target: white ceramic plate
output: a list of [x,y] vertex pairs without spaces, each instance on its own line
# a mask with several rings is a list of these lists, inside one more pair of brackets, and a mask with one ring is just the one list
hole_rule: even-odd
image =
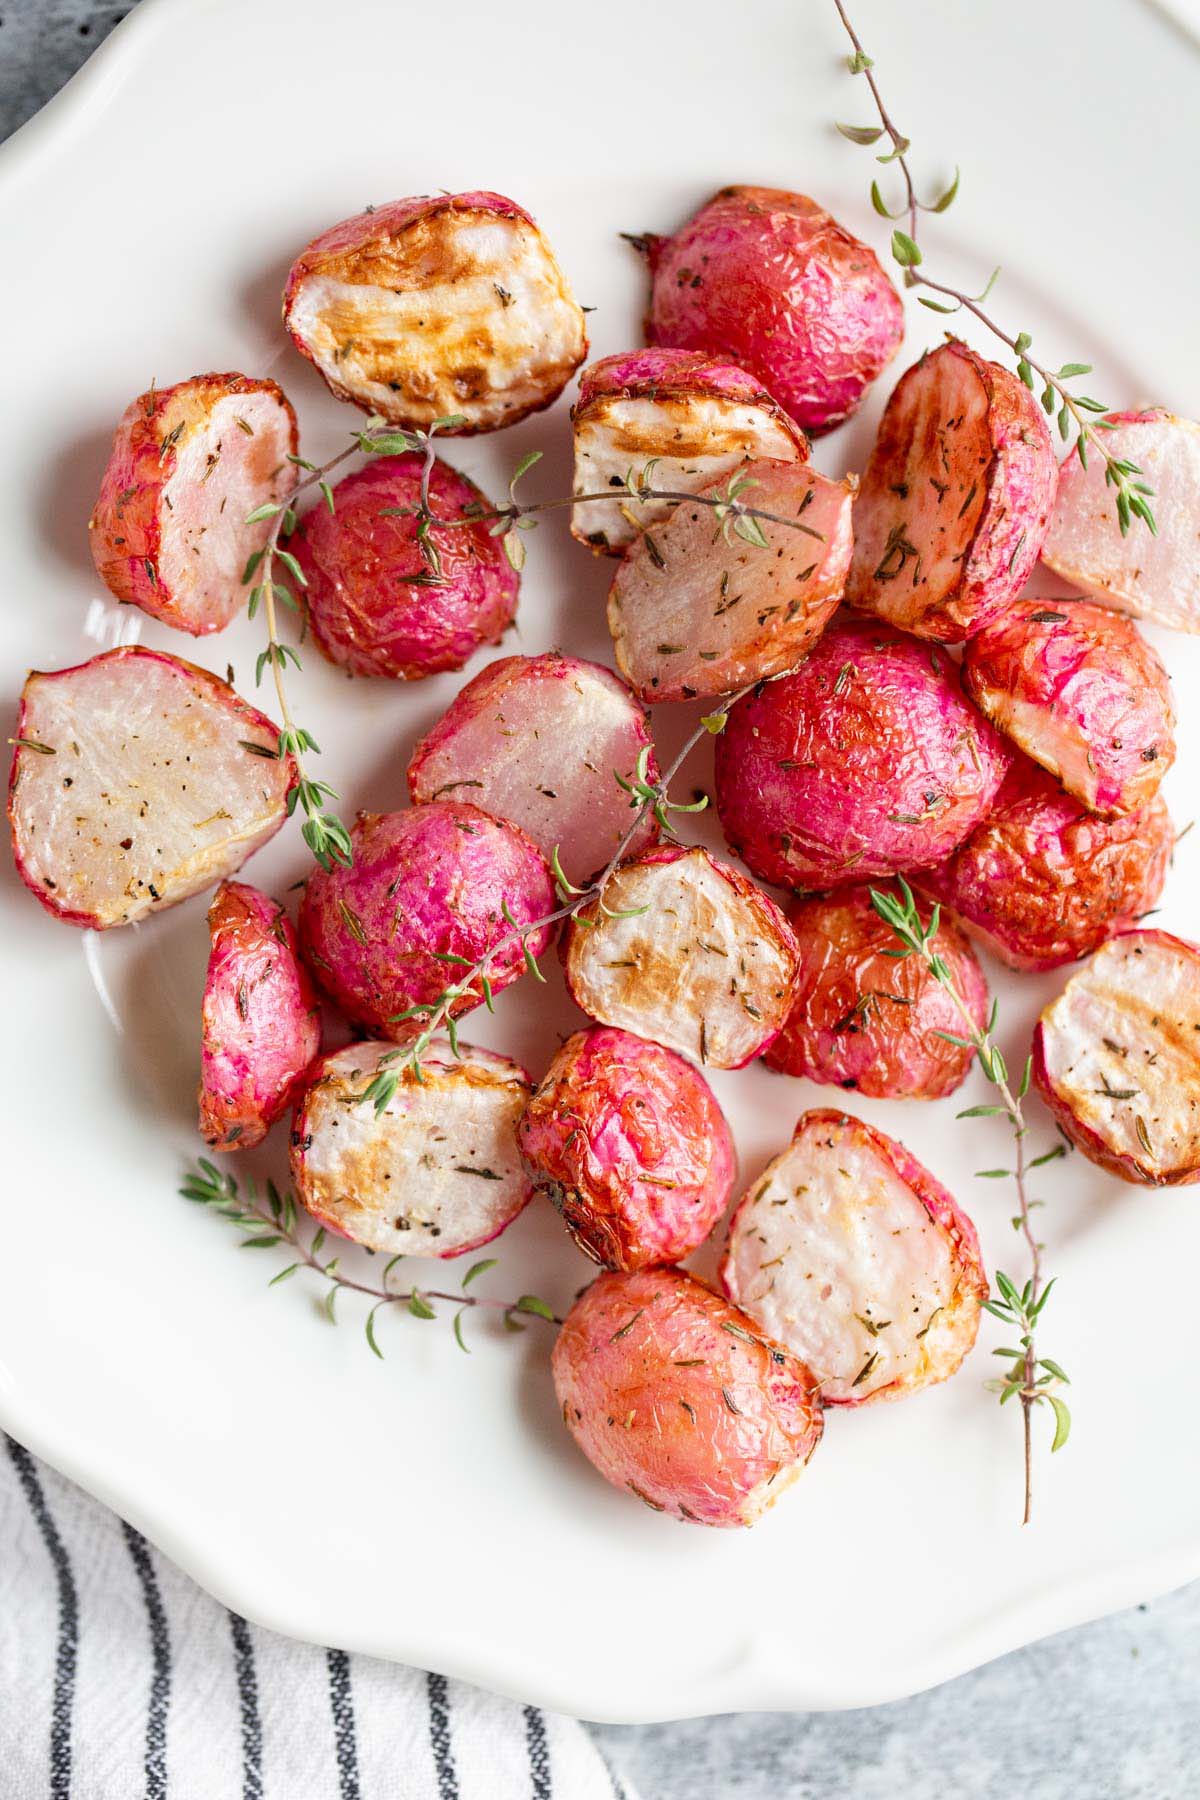
[[[386,1362],[368,1354],[353,1304],[331,1330],[298,1280],[268,1293],[268,1253],[244,1256],[222,1223],[174,1197],[193,1139],[198,1003],[206,951],[203,899],[104,939],[79,934],[41,914],[4,860],[2,965],[8,1027],[0,1419],[29,1445],[111,1503],[230,1605],[282,1631],[440,1669],[575,1713],[623,1720],[735,1709],[866,1705],[934,1683],[1026,1640],[1180,1583],[1200,1570],[1199,1465],[1192,1376],[1200,1211],[1196,1191],[1142,1193],[1073,1160],[1046,1170],[1044,1228],[1061,1288],[1046,1319],[1046,1345],[1074,1374],[1075,1436],[1051,1466],[1040,1429],[1035,1524],[1019,1529],[1019,1420],[982,1392],[993,1328],[959,1378],[911,1403],[832,1420],[805,1481],[752,1533],[711,1533],[667,1524],[600,1483],[560,1429],[541,1325],[514,1339],[476,1329],[468,1359],[443,1325],[381,1320]],[[868,117],[827,0],[664,0],[579,14],[552,0],[436,7],[368,0],[147,0],[87,69],[0,157],[0,340],[6,345],[0,483],[3,702],[13,703],[26,667],[73,663],[124,632],[234,670],[249,694],[258,629],[245,624],[197,645],[110,605],[89,565],[85,527],[115,417],[135,392],[211,367],[277,375],[298,405],[308,454],[326,456],[356,423],[283,342],[277,304],[290,255],[320,228],[369,202],[433,188],[494,187],[528,203],[546,227],[591,315],[597,354],[636,343],[644,279],[619,229],[669,228],[714,187],[736,178],[801,188],[877,243],[883,234],[864,197],[875,165],[829,123]],[[971,281],[1005,263],[994,305],[1053,359],[1090,359],[1103,398],[1200,410],[1194,315],[1200,258],[1190,177],[1194,55],[1159,17],[1124,0],[1099,17],[1088,1],[857,3],[860,26],[932,191],[963,161],[962,202],[928,234],[945,266]],[[348,805],[401,805],[408,748],[456,691],[454,676],[411,687],[347,682],[310,653],[296,693]],[[1020,1266],[1002,1185],[971,1178],[1003,1158],[1003,1133],[936,1107],[854,1104],[904,1140],[968,1203],[991,1265]],[[608,574],[554,523],[532,539],[516,644],[609,657],[601,601]],[[717,1078],[749,1178],[823,1092],[753,1071]],[[536,1204],[500,1244],[493,1291],[534,1289],[563,1304],[588,1275],[548,1207]],[[454,445],[449,456],[494,489],[531,445],[546,446],[545,492],[567,481],[566,404],[496,439]],[[540,1067],[573,1013],[555,978],[549,990],[513,989],[478,1036]],[[1156,637],[1177,677],[1184,742],[1169,788],[1181,824],[1195,804],[1200,763],[1200,642]],[[1053,981],[999,977],[1003,1038],[1016,1060]],[[1181,847],[1162,921],[1194,935],[1200,831]],[[819,451],[827,472],[862,461],[884,393]],[[253,863],[251,878],[282,891],[306,866],[292,830]],[[914,305],[904,360],[937,338],[937,321]],[[686,721],[666,708],[656,723],[669,750]]]

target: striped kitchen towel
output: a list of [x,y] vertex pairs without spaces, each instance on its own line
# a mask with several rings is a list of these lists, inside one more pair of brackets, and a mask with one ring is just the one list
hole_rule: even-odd
[[289,1640],[252,1625],[204,1593],[132,1528],[0,1433],[0,1793],[4,1800],[323,1800],[632,1800],[578,1722],[498,1698],[437,1675]]

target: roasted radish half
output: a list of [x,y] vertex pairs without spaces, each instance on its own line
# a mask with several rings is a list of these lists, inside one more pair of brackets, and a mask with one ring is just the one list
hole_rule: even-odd
[[1057,468],[1049,432],[1038,403],[1016,376],[954,339],[926,356],[902,377],[887,405],[855,507],[855,551],[846,594],[850,603],[920,636],[951,644],[967,639],[1003,612],[1031,573],[1047,531],[1056,490]]
[[647,349],[608,357],[585,368],[580,379],[580,396],[573,409],[576,494],[612,491],[612,497],[573,508],[571,530],[578,540],[609,554],[620,554],[641,531],[669,514],[669,501],[636,501],[626,484],[630,472],[639,479],[649,463],[655,487],[686,493],[729,476],[745,461],[806,461],[810,450],[805,435],[756,378],[732,364],[689,350]]
[[575,1302],[557,1338],[552,1357],[554,1383],[565,1423],[582,1451],[607,1481],[632,1493],[654,1511],[699,1524],[726,1528],[753,1524],[796,1479],[821,1439],[823,1418],[813,1376],[801,1361],[762,1337],[745,1314],[687,1274],[673,1268],[602,1274]]
[[[740,492],[741,503],[786,521],[724,518],[710,505],[682,502],[654,531],[641,534],[618,567],[609,593],[608,616],[618,667],[645,701],[676,701],[720,695],[794,667],[823,630],[841,596],[852,552],[853,479],[836,483],[799,463],[751,462],[738,477],[754,485]],[[709,500],[727,494],[728,482],[702,488]]]
[[422,428],[454,416],[457,432],[489,432],[552,404],[587,353],[584,317],[547,241],[529,214],[510,199],[487,192],[412,197],[365,211],[332,227],[310,243],[291,267],[284,296],[284,323],[297,349],[315,365],[334,394],[403,427]]
[[727,841],[757,875],[792,888],[824,888],[933,864],[947,855],[988,813],[1011,757],[1001,738],[962,693],[954,663],[935,647],[864,621],[843,621],[827,629],[798,670],[749,694],[734,706],[716,744],[716,804]]
[[904,332],[901,298],[871,251],[808,197],[778,189],[735,185],[721,190],[672,236],[645,238],[653,282],[646,332],[650,342],[723,356],[755,374],[801,427],[816,434],[830,429],[857,410],[865,391],[895,354]]
[[1092,602],[1028,600],[1018,602],[966,645],[962,667],[964,688],[989,718],[1089,810],[1110,818],[1142,807],[1152,799],[1174,758],[1174,711],[1168,675],[1160,659],[1130,621]]
[[1062,994],[1042,1012],[1034,1038],[1034,1081],[1064,1132],[1090,1160],[1124,1180],[1143,1185],[1184,1185],[1200,1180],[1200,948],[1161,930],[1132,930],[1111,939],[1068,982]]
[[[526,964],[518,932],[525,935],[532,956],[540,955],[551,943],[554,929],[538,923],[555,909],[554,886],[543,857],[522,831],[467,804],[447,800],[403,812],[360,814],[352,830],[353,865],[314,870],[308,881],[299,916],[301,944],[320,986],[348,1018],[374,1034],[399,1039],[412,1032],[411,1018],[426,1009],[471,965],[502,941],[486,971],[493,992],[502,991],[524,971]],[[454,1017],[483,1002],[477,983],[450,1008]]]
[[740,1068],[775,1038],[794,1002],[798,955],[796,941],[779,907],[742,874],[699,847],[663,847],[619,868],[604,889],[603,908],[591,901],[569,925],[562,945],[567,983],[575,1002],[594,1020],[640,1034],[716,1068]]
[[294,930],[282,906],[255,888],[236,882],[223,882],[214,897],[208,916],[211,944],[202,1014],[202,1053],[199,1113],[200,1133],[214,1150],[246,1149],[262,1141],[271,1125],[287,1110],[320,1046],[319,1006],[306,970],[298,958]]
[[945,862],[914,874],[914,882],[927,894],[949,906],[990,951],[1011,968],[1036,971],[1051,969],[1085,956],[1154,907],[1162,891],[1174,844],[1173,826],[1161,796],[1139,812],[1106,822],[1087,812],[1039,768],[1020,757],[1002,787],[992,813]]
[[196,636],[222,630],[244,606],[249,590],[242,582],[247,561],[266,541],[270,519],[246,522],[262,506],[279,501],[294,485],[296,471],[288,460],[298,450],[297,418],[276,382],[233,374],[206,374],[160,390],[152,388],[132,402],[121,418],[89,527],[92,555],[99,575],[117,599]]
[[[322,1225],[371,1250],[389,1254],[451,1258],[491,1241],[520,1213],[533,1193],[517,1152],[516,1127],[531,1086],[525,1070],[505,1057],[459,1042],[457,1057],[446,1039],[436,1037],[421,1058],[420,1079],[402,1054],[394,1064],[386,1064],[387,1046],[374,1041],[351,1044],[318,1063],[294,1114],[291,1167],[299,1200]],[[382,1111],[362,1096],[375,1076],[390,1066],[400,1077],[395,1091]]]
[[547,1191],[577,1244],[598,1263],[624,1270],[677,1262],[697,1248],[713,1228],[729,1198],[736,1167],[731,1134],[710,1087],[693,1065],[672,1051],[617,1028],[595,1027],[573,1034],[559,1049],[529,1102],[517,1136],[533,1182]]
[[102,929],[126,924],[195,894],[238,868],[282,826],[295,774],[292,758],[278,758],[278,728],[210,672],[163,652],[129,646],[106,652],[81,665],[51,673],[31,672],[23,689],[10,777],[9,812],[17,871],[48,911],[74,925]]
[[901,1144],[853,1117],[830,1109],[803,1114],[788,1149],[772,1163],[740,1203],[731,1221],[721,1274],[725,1290],[762,1331],[786,1345],[813,1370],[826,1403],[846,1405],[899,1398],[953,1375],[974,1343],[988,1287],[974,1227],[950,1195]]
[[[800,950],[796,999],[782,1031],[764,1054],[768,1066],[783,1073],[856,1091],[873,1098],[939,1098],[956,1091],[967,1075],[974,1052],[950,1039],[963,1037],[963,1019],[947,991],[918,956],[896,959],[897,938],[873,907],[868,885],[792,901],[786,912]],[[929,948],[941,958],[978,1029],[987,1025],[988,987],[973,951],[957,926],[943,914]]]
[[435,518],[458,523],[434,524],[418,535],[424,457],[413,454],[376,459],[342,480],[335,489],[333,511],[322,502],[307,511],[288,546],[300,563],[307,582],[305,598],[314,636],[327,657],[357,674],[408,680],[459,667],[482,645],[496,643],[513,621],[520,580],[500,544],[482,521],[464,523],[473,508],[487,512],[490,504],[472,482],[440,460],[433,461],[427,495]]
[[1102,445],[1112,459],[1137,465],[1133,481],[1154,490],[1150,504],[1158,525],[1154,535],[1134,516],[1123,535],[1114,492],[1105,479],[1107,464],[1096,447],[1083,466],[1077,447],[1063,463],[1051,526],[1042,550],[1043,561],[1063,578],[1117,607],[1171,629],[1200,633],[1200,548],[1193,522],[1200,510],[1200,425],[1160,409],[1110,414]]
[[[642,752],[647,751],[646,780],[654,783],[659,777],[646,715],[625,684],[601,665],[553,652],[535,656],[514,656],[495,661],[468,682],[414,752],[407,774],[412,801],[423,804],[446,797],[468,801],[521,827],[549,858],[557,847],[563,871],[578,884],[600,870],[616,852],[632,822],[629,793],[618,784],[617,776],[632,781]],[[649,814],[636,832],[629,848],[633,854],[657,842],[658,826]]]

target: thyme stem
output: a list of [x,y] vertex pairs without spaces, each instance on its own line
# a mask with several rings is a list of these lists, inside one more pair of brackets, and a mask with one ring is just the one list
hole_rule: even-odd
[[[1058,1364],[1038,1356],[1036,1326],[1053,1284],[1043,1284],[1042,1247],[1034,1233],[1028,1183],[1027,1125],[1023,1105],[1032,1074],[1032,1058],[1028,1058],[1015,1091],[1002,1053],[994,1038],[995,1007],[985,1027],[978,1026],[936,945],[941,908],[934,905],[928,924],[923,923],[911,889],[900,876],[901,898],[872,889],[870,898],[875,911],[892,930],[902,946],[895,956],[917,955],[948,995],[965,1026],[964,1036],[949,1040],[972,1049],[985,1076],[997,1091],[1000,1105],[966,1109],[964,1116],[1004,1113],[1014,1136],[1015,1169],[980,1172],[989,1176],[1011,1175],[1018,1200],[1014,1223],[1022,1233],[1029,1256],[1029,1275],[1021,1291],[998,1269],[995,1278],[1001,1297],[983,1302],[988,1311],[1020,1331],[1020,1349],[997,1351],[1011,1362],[1005,1377],[997,1384],[1002,1402],[1017,1394],[1023,1414],[1024,1482],[1023,1524],[1029,1524],[1032,1508],[1032,1412],[1035,1405],[1049,1403],[1056,1418],[1053,1451],[1063,1447],[1070,1429],[1070,1413],[1055,1388],[1068,1380]],[[1059,1153],[1053,1149],[1041,1162]]]
[[280,639],[277,597],[291,592],[278,580],[277,565],[282,560],[292,578],[304,583],[297,564],[281,550],[280,537],[295,526],[295,500],[308,489],[319,485],[329,495],[328,475],[352,455],[358,446],[352,443],[319,467],[296,461],[296,478],[285,500],[250,514],[250,520],[270,516],[270,525],[262,550],[248,560],[242,581],[258,583],[251,589],[247,611],[252,618],[261,599],[266,627],[267,647],[258,660],[256,675],[260,682],[265,665],[270,665],[282,726],[278,742],[279,757],[291,753],[297,769],[297,783],[288,799],[289,813],[299,807],[305,816],[303,837],[319,863],[328,869],[334,861],[347,865],[351,862],[351,839],[342,821],[324,805],[338,796],[328,784],[310,777],[303,761],[305,752],[319,750],[310,732],[295,723],[288,700],[285,671],[289,659],[299,668],[299,656]]
[[1089,445],[1104,459],[1106,483],[1115,490],[1118,522],[1123,536],[1129,532],[1132,517],[1140,518],[1152,535],[1157,535],[1156,519],[1148,501],[1154,491],[1139,479],[1143,469],[1126,459],[1113,457],[1100,434],[1111,427],[1093,420],[1107,410],[1097,402],[1074,394],[1065,383],[1070,376],[1090,373],[1088,365],[1065,365],[1063,370],[1053,371],[1031,356],[1029,333],[1009,334],[982,306],[996,275],[981,295],[973,297],[922,272],[918,216],[921,211],[941,210],[953,200],[954,188],[932,207],[919,201],[908,155],[910,142],[897,127],[885,103],[870,59],[849,17],[843,0],[832,0],[855,52],[849,62],[852,73],[865,75],[882,129],[892,145],[891,154],[879,160],[897,164],[904,182],[905,198],[899,214],[889,214],[873,183],[872,199],[877,211],[892,220],[907,214],[909,232],[893,234],[893,256],[902,265],[906,286],[927,288],[954,303],[950,307],[924,300],[932,310],[948,313],[965,309],[1016,357],[1018,375],[1031,390],[1037,376],[1043,385],[1042,405],[1048,414],[1057,412],[1060,435],[1066,440],[1074,424],[1081,463],[1086,467]]
[[[963,1020],[979,1061],[998,1092],[1013,1133],[1015,1153],[1013,1176],[1021,1231],[1029,1254],[1029,1307],[1036,1310],[1042,1291],[1041,1247],[1033,1231],[1027,1180],[1026,1124],[1021,1100],[1013,1093],[1002,1057],[997,1058],[997,1049],[990,1028],[980,1029],[974,1022],[955,983],[942,978],[942,984]],[[1030,1522],[1032,1501],[1032,1409],[1037,1399],[1037,1361],[1034,1332],[1030,1330],[1023,1357],[1024,1380],[1019,1394],[1023,1417],[1024,1459],[1024,1502],[1022,1524]],[[936,958],[925,948],[922,958],[931,969]]]
[[[273,1279],[280,1280],[299,1265],[308,1268],[338,1288],[362,1294],[374,1302],[373,1311],[383,1305],[402,1305],[411,1309],[436,1300],[457,1307],[490,1310],[505,1315],[528,1314],[558,1326],[564,1321],[534,1296],[525,1295],[514,1301],[464,1291],[455,1292],[411,1287],[402,1290],[388,1286],[386,1268],[382,1286],[360,1281],[342,1272],[336,1256],[323,1263],[318,1253],[325,1237],[322,1229],[310,1243],[300,1235],[297,1209],[291,1194],[283,1195],[268,1181],[265,1202],[252,1180],[247,1180],[245,1198],[233,1176],[217,1170],[207,1159],[198,1158],[196,1169],[188,1172],[180,1192],[184,1198],[216,1209],[246,1232],[263,1229],[265,1236],[247,1240],[247,1246],[286,1243],[295,1254],[296,1262]],[[469,1281],[474,1271],[468,1270],[464,1281]]]

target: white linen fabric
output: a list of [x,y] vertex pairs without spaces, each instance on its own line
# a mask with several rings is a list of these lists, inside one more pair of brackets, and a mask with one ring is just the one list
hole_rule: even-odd
[[425,1672],[286,1639],[251,1624],[203,1592],[135,1530],[0,1433],[0,1792],[6,1800],[410,1800],[637,1800],[608,1767],[580,1723]]

